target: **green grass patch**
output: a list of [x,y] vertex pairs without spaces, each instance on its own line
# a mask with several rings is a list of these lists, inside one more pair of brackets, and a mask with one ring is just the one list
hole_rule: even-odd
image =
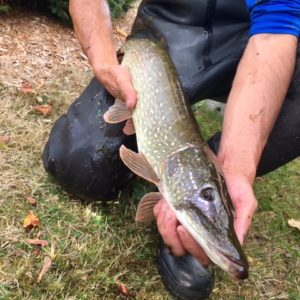
[[[2,126],[0,134],[10,136],[10,142],[0,148],[0,170],[1,174],[0,195],[0,299],[125,299],[118,289],[118,284],[123,283],[129,290],[131,299],[170,299],[163,286],[156,268],[156,251],[158,236],[155,225],[145,226],[137,226],[133,221],[138,200],[146,193],[155,190],[153,186],[140,179],[133,180],[121,194],[117,201],[104,203],[100,202],[86,204],[67,194],[44,172],[41,159],[43,148],[52,125],[59,115],[66,111],[68,104],[75,99],[89,80],[73,77],[71,88],[64,80],[64,74],[58,75],[59,80],[46,88],[39,96],[48,104],[54,106],[54,114],[46,117],[31,112],[31,108],[36,102],[36,95],[25,95],[15,90],[0,86],[1,103],[0,112]],[[250,279],[240,283],[233,281],[223,272],[216,268],[216,283],[212,299],[300,299],[299,281],[300,253],[300,232],[287,226],[287,220],[291,218],[300,219],[300,200],[299,171],[300,161],[298,160],[258,180],[254,186],[260,205],[245,247],[250,263]],[[221,129],[222,116],[208,110],[200,105],[196,111],[196,117],[206,138]],[[39,228],[28,232],[23,229],[22,224],[30,209],[42,220]],[[46,256],[51,257],[53,264],[39,285],[36,281]],[[49,245],[43,248],[28,244],[25,240],[38,236],[48,241]],[[32,207],[25,199],[30,194],[38,200],[37,207]]]

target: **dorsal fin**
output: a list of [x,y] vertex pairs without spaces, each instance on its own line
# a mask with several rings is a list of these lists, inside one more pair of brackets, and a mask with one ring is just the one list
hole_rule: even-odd
[[136,222],[144,222],[151,221],[154,217],[153,210],[154,206],[158,203],[162,196],[159,192],[153,192],[146,194],[141,200],[137,208],[135,219]]
[[108,123],[119,123],[126,120],[130,119],[132,115],[132,110],[128,108],[125,102],[120,100],[121,99],[116,99],[114,104],[110,107],[109,107],[108,111],[105,112],[103,116],[104,120]]
[[159,181],[159,179],[156,174],[155,172],[147,160],[143,153],[136,153],[122,145],[120,148],[120,156],[125,165],[132,171],[143,178],[158,185]]

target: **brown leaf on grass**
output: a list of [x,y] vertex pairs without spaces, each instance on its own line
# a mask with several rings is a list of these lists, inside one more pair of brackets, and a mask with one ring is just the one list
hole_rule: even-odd
[[42,279],[45,274],[50,268],[52,264],[52,261],[50,257],[48,255],[44,260],[44,264],[42,269],[37,279],[37,283],[40,283]]
[[39,90],[44,86],[45,82],[45,81],[46,80],[42,79],[41,80],[37,85],[35,89],[35,90]]
[[43,104],[43,98],[39,96],[37,96],[36,99],[37,102],[41,104],[42,102]]
[[33,91],[33,89],[31,85],[28,81],[24,81],[22,84],[22,92],[26,94],[28,93],[32,93]]
[[31,196],[29,196],[26,198],[28,203],[34,206],[36,206],[37,202],[37,200]]
[[125,284],[121,283],[119,283],[118,286],[118,291],[125,296],[130,296],[130,294],[129,290],[126,286]]
[[118,27],[116,27],[116,33],[117,33],[121,36],[126,38],[128,35],[122,28]]
[[0,143],[3,144],[8,144],[10,140],[10,137],[8,136],[4,136],[0,135]]
[[85,60],[88,60],[88,58],[83,52],[79,52],[80,56]]
[[23,225],[24,228],[27,229],[35,228],[39,226],[40,225],[40,221],[38,217],[32,212],[34,211],[30,211],[29,213],[24,220]]
[[47,246],[50,243],[46,240],[34,239],[30,239],[26,240],[26,242],[33,245],[37,245],[43,247]]
[[50,105],[37,105],[32,108],[33,111],[43,114],[43,116],[46,116],[51,114],[52,112],[52,106]]
[[290,219],[289,221],[288,219],[288,224],[289,226],[297,229],[300,230],[300,221],[294,219]]

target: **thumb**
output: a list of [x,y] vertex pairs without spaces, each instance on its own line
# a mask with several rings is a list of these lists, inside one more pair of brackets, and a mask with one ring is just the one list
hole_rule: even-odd
[[234,201],[233,200],[235,207],[235,218],[234,225],[237,236],[242,245],[244,241],[249,229],[252,222],[252,219],[257,207],[257,201],[255,197],[253,191],[251,186],[248,190],[238,196],[240,197]]
[[126,90],[124,90],[124,99],[126,103],[128,108],[133,109],[135,107],[137,100],[137,96],[136,92],[133,87],[132,85],[128,85]]
[[127,105],[128,108],[132,109],[135,107],[137,100],[137,94],[134,88],[132,83],[132,79],[131,75],[127,69],[123,67],[123,76],[120,76],[119,81],[119,86],[121,94],[121,99],[125,101]]

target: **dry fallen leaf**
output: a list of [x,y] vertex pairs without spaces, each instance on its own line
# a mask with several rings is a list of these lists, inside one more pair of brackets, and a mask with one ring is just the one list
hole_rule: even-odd
[[26,242],[33,245],[37,245],[43,247],[47,246],[50,243],[46,240],[34,239],[28,239]]
[[83,52],[79,52],[80,56],[85,60],[88,60],[88,58]]
[[50,257],[48,255],[44,260],[44,264],[42,269],[37,279],[37,283],[40,283],[42,279],[45,274],[50,268],[52,264],[52,261]]
[[124,30],[119,27],[116,27],[116,32],[121,36],[126,38],[128,35]]
[[297,228],[299,231],[300,229],[300,221],[294,219],[290,219],[289,221],[288,219],[288,224],[290,227]]
[[248,255],[247,258],[249,263],[253,263],[254,261],[254,259]]
[[125,284],[121,283],[119,283],[118,286],[118,291],[122,294],[126,296],[129,296],[129,290],[126,286]]
[[38,106],[34,106],[32,109],[32,110],[40,113],[44,115],[42,116],[44,116],[48,115],[52,113],[52,106],[50,105],[36,105]]
[[37,90],[41,89],[44,85],[45,84],[45,80],[41,79],[41,80],[38,84],[35,89]]
[[41,104],[42,102],[43,104],[43,98],[39,96],[37,96],[36,99],[37,102]]
[[10,137],[8,136],[1,136],[0,134],[0,143],[3,144],[8,144],[10,140]]
[[31,196],[28,196],[27,198],[27,202],[32,205],[35,206],[37,204],[37,200]]
[[23,225],[24,228],[27,229],[35,228],[39,226],[40,225],[40,221],[38,217],[32,212],[34,211],[30,211],[29,213],[24,220]]
[[22,83],[22,92],[26,94],[27,93],[32,93],[33,91],[33,89],[31,85],[28,81],[26,81]]

